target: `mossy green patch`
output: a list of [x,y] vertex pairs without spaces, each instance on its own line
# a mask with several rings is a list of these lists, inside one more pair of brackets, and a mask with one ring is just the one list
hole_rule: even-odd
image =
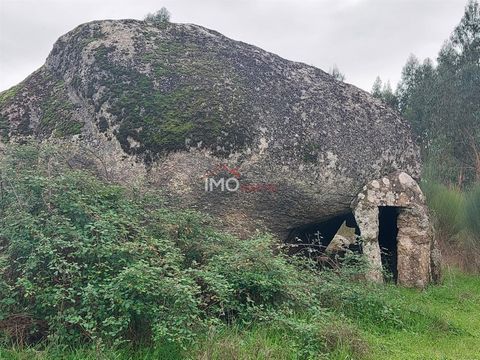
[[[155,154],[165,152],[179,150],[185,147],[186,139],[198,137],[213,142],[220,126],[214,119],[203,113],[201,104],[209,100],[200,92],[196,91],[189,87],[183,87],[171,92],[165,93],[151,89],[127,91],[113,106],[112,113],[122,118],[120,125],[118,135],[120,141],[125,150],[131,151],[128,136],[141,144],[141,147],[134,150],[139,152],[148,151]],[[147,86],[144,77],[139,77],[137,90]]]
[[0,136],[2,140],[7,141],[9,140],[9,130],[10,128],[8,120],[6,117],[0,115]]
[[[99,47],[95,55],[96,65],[109,74],[101,78],[98,83],[91,83],[91,94],[87,93],[89,98],[100,85],[108,89],[95,106],[99,108],[104,102],[109,101],[111,114],[115,116],[118,125],[117,138],[126,152],[138,154],[145,153],[155,156],[159,154],[185,149],[188,143],[197,144],[214,149],[239,148],[243,146],[246,138],[235,127],[236,121],[230,121],[247,108],[239,90],[234,95],[216,90],[215,84],[224,82],[228,66],[215,59],[196,45],[185,42],[165,41],[157,44],[156,48],[145,52],[141,58],[152,71],[148,73],[141,73],[134,67],[122,66],[111,61],[110,53],[115,49],[103,46]],[[233,73],[230,77],[234,83],[240,83]],[[131,139],[136,143],[134,147],[131,143]]]
[[40,122],[39,132],[45,134],[52,134],[59,137],[80,134],[83,124],[72,119],[72,113],[75,107],[68,99],[65,94],[65,87],[63,81],[57,81],[52,87],[46,97],[41,106],[42,114]]
[[20,85],[16,85],[4,91],[0,92],[0,107],[2,107],[10,100],[14,98],[20,89]]
[[90,37],[81,38],[83,39],[80,41],[80,45],[83,47],[84,47],[93,42],[100,39],[104,38],[105,36],[101,31],[100,29],[95,29]]

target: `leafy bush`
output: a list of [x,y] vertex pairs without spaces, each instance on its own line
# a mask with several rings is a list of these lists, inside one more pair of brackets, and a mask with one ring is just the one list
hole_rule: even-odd
[[[238,321],[244,323],[264,319],[299,308],[317,310],[311,285],[315,279],[313,272],[301,268],[280,253],[271,237],[260,235],[245,241],[213,231],[204,215],[189,211],[173,212],[163,207],[161,197],[155,192],[125,189],[117,185],[107,184],[84,172],[70,169],[62,159],[58,149],[27,145],[8,149],[0,166],[2,177],[0,207],[0,331],[20,344],[38,341],[46,337],[67,343],[91,341],[110,344],[125,342],[165,341],[186,344],[203,328],[223,322]],[[19,333],[17,324],[20,316],[24,325]]]
[[[50,336],[70,341],[90,339],[107,341],[122,340],[138,341],[145,338],[164,338],[183,341],[189,338],[200,316],[196,295],[200,289],[182,266],[183,256],[170,238],[154,237],[145,228],[146,223],[157,220],[154,208],[144,207],[146,203],[153,203],[154,198],[139,194],[128,194],[119,186],[103,184],[91,176],[77,171],[64,171],[60,174],[50,173],[48,165],[55,159],[49,153],[35,152],[35,148],[24,148],[22,152],[11,154],[17,164],[15,169],[7,165],[13,158],[7,158],[2,167],[2,185],[0,235],[2,242],[2,265],[0,269],[0,317],[6,322],[15,314],[23,314],[32,319],[32,324],[44,323]],[[43,336],[34,332],[39,329],[31,328],[28,333],[20,334],[25,342],[32,336]]]
[[345,340],[344,335],[356,332],[351,326],[328,327],[332,319],[354,321],[366,328],[372,324],[381,323],[390,330],[405,327],[404,311],[382,295],[381,288],[360,281],[365,265],[360,255],[346,254],[342,267],[319,271],[316,263],[306,258],[288,257],[272,236],[260,234],[245,240],[214,230],[208,216],[192,211],[172,211],[164,206],[161,195],[156,190],[130,189],[100,181],[92,175],[69,167],[66,153],[54,147],[25,145],[9,147],[0,162],[1,179],[0,194],[0,337],[18,345],[37,343],[43,340],[48,344],[84,345],[150,344],[178,350],[194,343],[207,333],[236,328],[243,329],[254,328],[263,323],[279,331],[279,336],[288,336],[299,358],[312,358],[316,354],[329,352],[336,347],[345,347],[349,352],[362,353],[365,347],[362,340]]
[[162,7],[162,8],[154,13],[150,13],[145,16],[144,21],[151,22],[155,24],[164,24],[169,22],[170,20],[170,12],[164,7]]

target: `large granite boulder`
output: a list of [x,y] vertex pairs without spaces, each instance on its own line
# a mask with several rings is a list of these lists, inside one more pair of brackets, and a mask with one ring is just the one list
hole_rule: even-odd
[[300,63],[289,61],[251,45],[232,40],[214,31],[191,24],[151,24],[143,21],[121,20],[117,21],[97,21],[81,25],[58,40],[43,66],[20,84],[0,95],[0,130],[3,142],[33,137],[42,141],[61,141],[77,145],[93,154],[105,176],[112,181],[143,181],[163,189],[172,206],[190,207],[212,214],[222,226],[242,236],[259,229],[266,229],[283,238],[306,225],[317,224],[352,212],[351,205],[366,183],[401,170],[418,181],[420,173],[419,151],[413,140],[408,123],[389,107],[357,87],[338,81],[320,69]]

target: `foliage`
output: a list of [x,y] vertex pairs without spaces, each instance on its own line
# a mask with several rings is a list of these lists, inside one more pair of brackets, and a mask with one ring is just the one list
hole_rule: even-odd
[[[256,321],[263,321],[297,310],[321,311],[314,292],[316,277],[313,269],[301,266],[281,253],[270,236],[260,235],[244,241],[213,231],[204,215],[189,211],[173,212],[163,207],[161,197],[156,192],[129,191],[117,185],[103,183],[87,173],[70,169],[62,161],[60,150],[54,147],[26,145],[8,147],[0,167],[2,177],[0,203],[0,332],[20,345],[48,338],[63,343],[93,342],[111,344],[159,341],[183,344],[193,341],[195,335],[209,326],[235,322],[246,324]],[[22,318],[22,330],[17,326]]]
[[171,13],[164,7],[161,8],[161,9],[154,13],[150,13],[145,16],[144,21],[151,22],[155,24],[164,24],[170,22]]
[[19,86],[17,85],[1,92],[0,93],[0,105],[2,106],[12,99],[17,95],[19,88]]
[[478,1],[470,0],[465,9],[465,14],[439,53],[436,67],[429,58],[422,64],[414,57],[410,57],[402,72],[402,78],[397,91],[400,112],[412,123],[413,129],[423,146],[424,157],[436,163],[442,176],[441,182],[448,184],[455,183],[461,186],[480,180],[480,99],[480,7]]
[[463,234],[475,239],[480,243],[480,217],[478,216],[480,213],[480,185],[477,184],[467,191],[463,191],[454,187],[449,187],[427,180],[423,182],[422,187],[427,196],[428,204],[436,220],[437,232],[449,238],[456,239]]
[[465,223],[466,227],[472,235],[475,235],[480,243],[480,189],[480,184],[478,184],[466,194],[465,205]]
[[40,150],[33,147],[25,147],[8,154],[2,165],[1,227],[0,234],[2,241],[2,265],[0,269],[0,315],[6,327],[13,314],[22,314],[31,319],[32,325],[26,333],[16,335],[18,343],[41,337],[41,328],[47,328],[50,337],[69,341],[90,340],[111,342],[123,340],[139,341],[143,338],[164,338],[170,340],[187,340],[199,316],[196,297],[198,287],[181,266],[182,255],[169,238],[153,237],[145,228],[149,221],[155,221],[158,217],[153,210],[146,210],[142,207],[155,199],[139,195],[137,200],[117,186],[104,184],[87,174],[76,171],[58,171],[54,166],[55,159],[51,150]]
[[[342,267],[319,270],[316,263],[307,258],[288,257],[271,236],[261,234],[245,240],[213,230],[210,220],[202,214],[190,211],[175,212],[166,208],[159,193],[140,189],[126,189],[118,185],[103,183],[86,172],[70,169],[57,147],[28,144],[8,146],[1,162],[0,231],[0,338],[4,344],[29,345],[46,352],[46,358],[86,358],[110,358],[105,349],[113,349],[111,355],[117,358],[182,358],[186,357],[221,358],[225,354],[250,354],[255,351],[267,358],[308,359],[327,354],[341,358],[359,358],[372,351],[361,333],[379,337],[394,333],[427,332],[440,325],[448,333],[463,331],[435,316],[402,304],[394,288],[365,283],[362,279],[366,269],[362,256],[346,253]],[[0,356],[10,358],[10,350],[0,350]],[[472,209],[479,204],[472,201]]]
[[329,73],[333,76],[335,80],[343,82],[347,79],[346,78],[345,74],[341,72],[337,66],[338,65],[335,65],[330,69]]
[[437,182],[432,178],[428,176],[422,183],[422,188],[426,195],[428,204],[431,211],[435,229],[436,236],[440,243],[445,263],[459,267],[467,271],[480,272],[480,215],[480,184],[473,185],[470,189],[464,190],[457,187],[448,187]]
[[235,325],[217,327],[206,332],[198,338],[198,342],[187,349],[182,349],[171,344],[157,343],[152,346],[109,348],[97,348],[87,344],[65,347],[53,344],[44,348],[38,346],[24,349],[0,349],[0,358],[9,360],[30,358],[35,359],[105,360],[142,359],[146,360],[169,359],[263,359],[267,360],[308,359],[402,359],[474,359],[478,357],[477,347],[480,325],[480,317],[471,315],[480,312],[480,295],[478,291],[480,284],[478,276],[468,276],[455,272],[446,274],[444,284],[430,287],[423,291],[398,288],[394,286],[379,287],[370,293],[402,311],[404,322],[412,325],[400,328],[389,323],[377,322],[367,326],[359,325],[361,318],[350,320],[323,312],[314,317],[306,317],[302,314],[294,314],[280,321],[270,322],[259,322],[247,327]]
[[398,102],[397,98],[393,92],[389,81],[382,83],[382,80],[377,76],[372,88],[372,96],[381,100],[395,110],[398,106]]
[[469,0],[462,18],[440,51],[437,60],[437,65],[429,58],[421,62],[413,55],[409,57],[402,71],[401,79],[394,95],[391,89],[377,78],[372,89],[372,94],[398,110],[410,122],[413,131],[422,148],[423,158],[437,166],[438,181],[448,185],[456,184],[462,187],[480,181],[480,14],[480,7],[477,0]]

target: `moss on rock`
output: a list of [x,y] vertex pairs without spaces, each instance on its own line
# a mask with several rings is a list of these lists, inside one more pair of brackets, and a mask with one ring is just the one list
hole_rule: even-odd
[[16,94],[17,94],[21,87],[18,85],[16,85],[4,91],[0,92],[0,107],[2,107],[6,105],[8,101],[9,101],[15,98]]
[[[118,128],[116,136],[126,153],[135,154],[149,153],[153,156],[184,149],[191,144],[201,143],[203,147],[208,147],[215,151],[222,151],[227,143],[229,152],[233,147],[242,147],[245,136],[239,136],[238,127],[235,131],[235,122],[225,121],[233,115],[238,115],[231,108],[242,109],[240,91],[236,98],[232,97],[228,109],[225,105],[225,93],[219,93],[212,84],[223,80],[225,73],[225,64],[216,63],[202,52],[198,46],[184,42],[162,41],[152,50],[142,55],[141,59],[153,69],[153,73],[143,73],[138,70],[141,66],[134,68],[120,65],[112,61],[113,53],[117,48],[102,45],[98,47],[94,56],[96,66],[105,72],[106,76],[102,77],[96,85],[92,83],[91,88],[105,87],[106,91],[95,106],[99,107],[107,101],[110,105],[108,111],[115,117]],[[183,60],[182,54],[189,57],[194,56],[196,60],[193,65]],[[103,132],[106,124],[102,123]],[[230,78],[235,79],[233,73]]]
[[73,119],[72,114],[75,108],[66,95],[65,86],[64,82],[58,79],[54,84],[45,98],[41,106],[42,115],[40,119],[39,130],[40,133],[45,135],[52,134],[59,137],[80,134],[83,124]]
[[1,140],[6,141],[10,140],[9,139],[9,128],[10,128],[8,120],[6,117],[0,115],[0,134]]

